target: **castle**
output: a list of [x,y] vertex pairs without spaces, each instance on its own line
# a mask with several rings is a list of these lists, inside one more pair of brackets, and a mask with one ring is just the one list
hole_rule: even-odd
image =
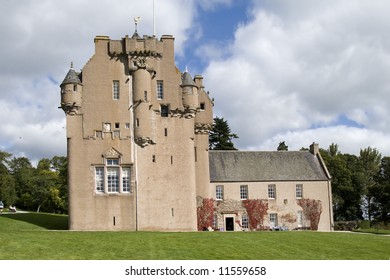
[[119,40],[112,40],[106,36],[95,36],[95,53],[79,73],[72,66],[61,84],[61,107],[66,114],[67,134],[69,205],[69,229],[75,230],[177,231],[194,231],[199,229],[199,211],[206,200],[213,201],[209,227],[220,230],[250,230],[250,216],[242,201],[253,199],[262,199],[267,202],[268,207],[262,227],[274,228],[289,223],[289,228],[303,228],[311,224],[303,208],[295,202],[300,199],[309,198],[320,202],[322,207],[318,226],[319,230],[332,230],[332,210],[330,177],[318,151],[318,145],[313,143],[310,151],[294,152],[265,152],[209,151],[208,133],[213,123],[213,101],[205,90],[202,76],[179,71],[174,62],[174,37],[165,34],[159,40],[154,36],[140,36],[136,33],[131,37],[127,36]]

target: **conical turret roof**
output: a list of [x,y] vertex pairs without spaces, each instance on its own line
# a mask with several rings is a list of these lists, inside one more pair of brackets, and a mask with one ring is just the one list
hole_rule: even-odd
[[78,74],[73,68],[73,63],[72,63],[70,68],[65,78],[61,84],[61,86],[67,84],[77,84],[82,85],[81,81]]
[[185,71],[182,76],[182,82],[181,86],[196,86],[191,76],[188,71]]

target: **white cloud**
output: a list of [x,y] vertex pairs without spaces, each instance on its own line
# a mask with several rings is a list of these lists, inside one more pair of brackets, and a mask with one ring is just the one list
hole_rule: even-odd
[[[204,71],[205,85],[215,99],[215,115],[222,116],[227,119],[233,131],[239,135],[238,146],[243,149],[275,148],[280,141],[286,141],[290,148],[305,146],[316,140],[323,147],[335,141],[346,153],[351,146],[354,152],[365,146],[377,147],[383,153],[390,154],[390,148],[383,143],[389,143],[390,119],[390,81],[390,39],[388,35],[390,6],[386,1],[342,1],[332,0],[324,2],[305,0],[284,1],[280,0],[252,1],[251,13],[248,19],[242,19],[230,43],[214,41],[199,47],[197,53],[203,61],[210,61],[208,68]],[[116,40],[134,32],[133,17],[142,16],[138,29],[140,34],[152,34],[153,27],[152,0],[105,0],[97,2],[90,0],[70,0],[62,1],[40,0],[32,1],[26,0],[14,1],[0,0],[3,14],[0,18],[0,59],[2,63],[0,70],[0,113],[1,149],[36,160],[42,157],[65,154],[64,113],[57,108],[59,104],[59,86],[73,60],[76,69],[81,69],[94,52],[93,38],[97,35],[107,35]],[[172,33],[175,37],[175,47],[180,59],[184,59],[184,49],[198,40],[205,31],[201,29],[202,11],[214,11],[219,7],[235,7],[232,0],[197,1],[193,0],[155,0],[157,36]],[[346,128],[337,123],[342,115],[363,128]]]
[[[209,65],[204,73],[206,86],[211,92],[216,101],[215,113],[227,119],[233,131],[241,137],[236,142],[241,149],[271,146],[269,141],[275,141],[272,146],[276,148],[279,142],[289,139],[302,142],[287,143],[297,147],[307,146],[310,142],[323,140],[322,145],[347,139],[356,152],[356,145],[369,146],[381,145],[383,151],[390,155],[390,149],[382,141],[368,135],[374,135],[388,141],[390,137],[387,133],[390,129],[390,97],[389,93],[390,83],[388,79],[390,75],[390,41],[386,31],[390,28],[390,23],[387,19],[390,12],[390,5],[383,1],[372,2],[360,1],[330,1],[325,3],[301,0],[293,3],[286,1],[262,1],[260,5],[254,7],[251,21],[237,29],[234,42],[224,49],[229,53],[228,57],[214,59],[211,55]],[[337,122],[341,116],[346,116],[353,122],[360,124],[364,128],[342,129]],[[308,142],[307,135],[312,135],[313,139]],[[279,141],[280,136],[287,137]],[[324,127],[323,130],[313,128]],[[300,133],[305,137],[297,137]],[[325,132],[329,132],[325,138]]]
[[[153,35],[153,25],[152,0],[103,0],[98,2],[90,0],[72,0],[60,1],[42,0],[30,1],[26,0],[14,1],[0,0],[2,15],[0,19],[0,59],[2,63],[0,69],[0,129],[1,133],[0,148],[12,153],[16,156],[23,155],[35,161],[43,157],[66,154],[66,139],[64,130],[65,116],[58,106],[60,101],[59,86],[66,74],[72,60],[76,69],[81,69],[94,53],[94,45],[93,40],[96,35],[106,35],[115,40],[134,33],[134,17],[138,16],[142,18],[138,28],[138,34]],[[171,34],[175,36],[176,53],[182,54],[185,42],[192,33],[192,24],[195,14],[195,2],[191,0],[156,0],[156,35]]]
[[389,149],[388,144],[390,140],[390,133],[380,131],[343,126],[334,126],[332,127],[323,127],[323,128],[283,132],[265,140],[260,146],[252,147],[252,149],[275,150],[280,142],[283,141],[289,146],[289,150],[298,150],[302,148],[309,148],[309,145],[314,142],[319,143],[321,148],[328,149],[331,144],[334,143],[338,144],[339,149],[342,153],[359,154],[360,150],[368,147],[377,148],[383,155],[389,155],[390,150]]

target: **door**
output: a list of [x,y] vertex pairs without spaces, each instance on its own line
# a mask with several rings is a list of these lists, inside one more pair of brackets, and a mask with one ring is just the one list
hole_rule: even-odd
[[226,231],[234,231],[234,218],[232,217],[226,217],[225,219],[226,227]]

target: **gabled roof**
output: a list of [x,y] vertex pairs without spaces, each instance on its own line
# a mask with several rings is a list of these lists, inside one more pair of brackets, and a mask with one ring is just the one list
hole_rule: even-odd
[[210,173],[210,182],[238,182],[273,181],[321,181],[329,179],[321,163],[321,159],[308,151],[225,151],[218,151],[214,150],[209,152]]

